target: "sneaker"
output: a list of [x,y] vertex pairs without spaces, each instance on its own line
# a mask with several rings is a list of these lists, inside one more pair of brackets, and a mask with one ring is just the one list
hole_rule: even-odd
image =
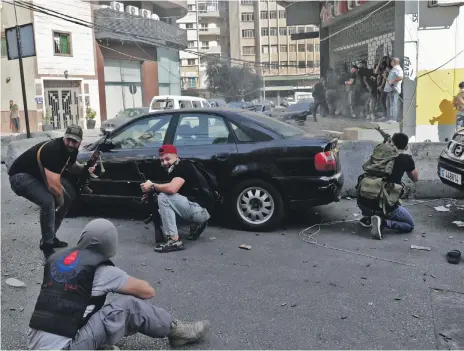
[[378,216],[372,216],[371,219],[372,226],[371,230],[371,234],[373,238],[380,240],[382,240],[381,225],[382,222],[380,217]]
[[210,325],[210,321],[201,321],[193,323],[185,323],[177,320],[173,320],[171,326],[171,331],[168,336],[169,342],[171,346],[180,346],[201,341],[209,330]]
[[68,243],[61,241],[56,237],[53,240],[54,244],[53,242],[53,247],[58,248],[63,248],[68,247]]
[[393,119],[388,119],[390,120],[386,121],[386,123],[391,124],[397,123],[397,121]]
[[169,239],[166,243],[157,245],[154,250],[154,251],[159,252],[166,252],[179,251],[184,249],[184,247],[182,241]]
[[362,226],[366,228],[372,227],[372,223],[371,218],[370,216],[366,216],[362,218],[361,218],[359,222],[361,225]]
[[192,225],[190,228],[189,234],[187,238],[189,240],[197,240],[203,232],[207,226],[208,221],[205,222],[201,224]]

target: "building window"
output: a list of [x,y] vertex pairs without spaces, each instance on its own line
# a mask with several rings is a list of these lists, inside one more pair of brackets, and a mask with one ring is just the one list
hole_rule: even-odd
[[289,35],[297,33],[296,32],[296,28],[294,27],[288,27],[288,33]]
[[188,5],[188,10],[189,12],[193,12],[196,11],[195,6],[196,5],[191,4],[193,5]]
[[262,28],[261,29],[261,36],[269,36],[269,29],[264,27]]
[[246,46],[242,47],[243,56],[244,55],[255,55],[255,46]]
[[269,52],[269,45],[262,45],[262,53],[264,54],[268,54]]
[[307,63],[307,67],[310,68],[314,68],[314,62],[312,61],[308,61]]
[[278,35],[278,31],[276,27],[271,27],[270,30],[269,35],[272,36],[276,36]]
[[275,11],[270,11],[270,19],[276,19],[277,17],[277,12]]
[[250,12],[245,12],[247,13],[242,13],[241,16],[241,21],[244,22],[254,21],[254,13]]
[[6,43],[6,39],[5,37],[1,37],[0,40],[1,51],[1,55],[2,59],[3,57],[7,57],[7,50]]
[[268,12],[266,11],[261,11],[260,14],[260,18],[263,19],[268,19]]
[[320,51],[320,44],[315,44],[315,51],[318,52]]
[[202,23],[201,25],[200,23],[200,27],[199,31],[208,31],[208,24],[206,24]]
[[192,66],[196,65],[196,60],[194,59],[187,59],[187,64],[188,66]]
[[298,44],[298,52],[304,52],[306,51],[305,48],[306,45],[304,44]]
[[296,44],[292,44],[290,45],[289,46],[289,52],[296,52]]
[[270,50],[271,48],[270,52],[273,53],[278,53],[278,45],[271,45]]
[[201,44],[201,48],[203,49],[207,49],[211,48],[209,46],[209,41],[202,41]]
[[244,29],[246,30],[242,30],[242,37],[245,38],[254,38],[255,36],[255,30],[253,29]]
[[304,61],[299,61],[298,64],[299,68],[306,68],[306,62]]
[[280,45],[280,52],[285,53],[283,52],[287,52],[287,45]]
[[188,41],[188,48],[196,48],[197,46],[197,41]]
[[284,28],[279,28],[279,35],[282,36],[286,36],[287,34],[287,28],[283,27]]
[[279,19],[285,19],[286,17],[286,11],[284,10],[280,10],[279,13]]
[[186,23],[186,29],[194,29],[194,24],[192,23]]
[[253,4],[254,0],[241,0],[241,4],[244,5],[249,4]]
[[187,83],[189,88],[196,88],[197,86],[197,77],[188,77],[188,79]]
[[277,69],[279,68],[279,64],[278,61],[272,61],[271,64],[271,69]]
[[71,35],[68,33],[53,32],[54,46],[54,54],[57,55],[61,55],[72,56],[71,39]]
[[314,45],[312,44],[308,44],[308,52],[313,52],[314,48]]
[[289,67],[296,67],[297,66],[297,62],[295,61],[289,61]]
[[303,27],[298,27],[297,31],[299,32],[297,33],[304,33],[305,32],[305,28]]

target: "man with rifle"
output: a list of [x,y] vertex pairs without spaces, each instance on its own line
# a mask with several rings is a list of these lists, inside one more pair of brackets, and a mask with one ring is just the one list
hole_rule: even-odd
[[169,144],[161,146],[159,150],[161,165],[167,172],[167,177],[168,183],[162,184],[153,183],[149,180],[141,184],[141,188],[144,193],[158,192],[157,201],[164,234],[168,239],[166,243],[158,245],[154,250],[158,252],[170,252],[184,249],[183,243],[179,238],[176,220],[176,215],[191,223],[188,240],[197,240],[206,227],[214,206],[216,197],[216,193],[213,184],[217,184],[215,178],[210,172],[188,160],[180,160],[175,146]]
[[382,239],[382,231],[385,229],[390,229],[405,233],[411,232],[414,228],[414,221],[409,213],[401,204],[401,197],[404,192],[404,187],[402,181],[404,173],[414,182],[418,182],[418,173],[412,156],[404,153],[407,149],[409,140],[407,135],[403,133],[396,133],[391,137],[379,128],[377,128],[384,138],[384,142],[376,146],[369,160],[365,162],[363,166],[364,173],[359,177],[357,187],[357,203],[364,217],[360,220],[360,224],[365,227],[371,227],[371,233],[374,239]]
[[[40,221],[42,237],[40,247],[46,259],[55,252],[54,248],[63,248],[69,245],[58,239],[56,234],[62,222],[76,195],[76,191],[72,182],[62,176],[63,170],[67,170],[72,174],[80,175],[86,167],[76,162],[78,151],[83,135],[82,127],[70,124],[67,128],[63,137],[58,138],[36,144],[19,156],[13,163],[8,171],[11,187],[15,194],[27,199],[40,207]],[[90,167],[87,172],[93,173],[96,168]]]

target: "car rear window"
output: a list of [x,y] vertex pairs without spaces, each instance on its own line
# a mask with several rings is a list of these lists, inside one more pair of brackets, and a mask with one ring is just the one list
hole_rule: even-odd
[[288,138],[296,136],[305,134],[305,132],[299,128],[297,128],[286,123],[278,120],[274,118],[266,116],[266,115],[253,112],[241,112],[241,114],[249,118],[255,122],[268,129],[284,137],[284,138]]
[[151,105],[151,109],[156,110],[168,109],[172,109],[174,106],[174,101],[171,99],[156,99],[158,100],[154,100]]

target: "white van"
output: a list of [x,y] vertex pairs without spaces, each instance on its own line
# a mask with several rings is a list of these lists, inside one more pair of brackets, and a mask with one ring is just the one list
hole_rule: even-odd
[[150,104],[149,112],[160,111],[160,110],[171,109],[196,108],[202,108],[211,107],[207,100],[203,98],[190,96],[183,96],[166,95],[162,96],[154,96]]

